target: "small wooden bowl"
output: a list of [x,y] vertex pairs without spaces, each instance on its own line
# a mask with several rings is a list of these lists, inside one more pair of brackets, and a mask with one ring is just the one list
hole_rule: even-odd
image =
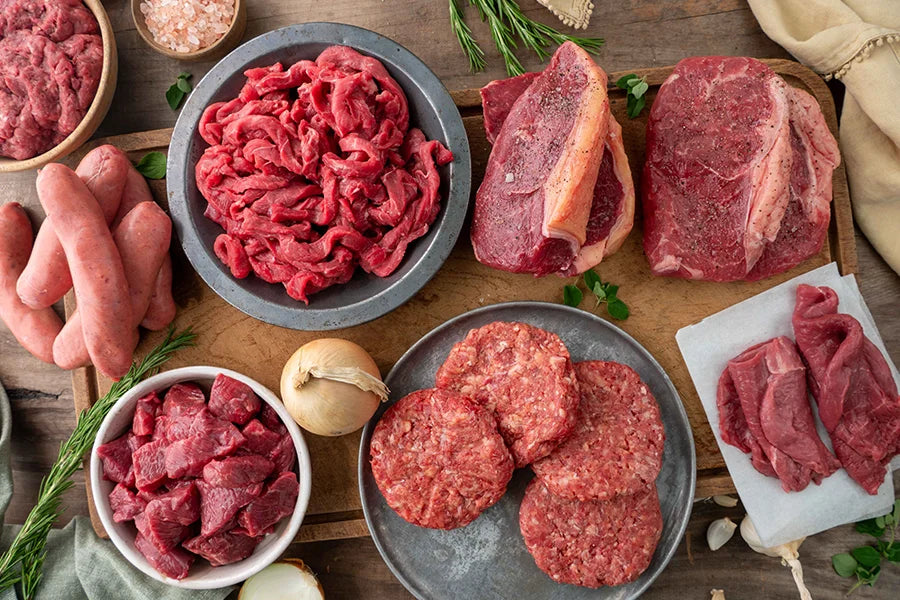
[[29,159],[17,160],[0,156],[0,173],[21,171],[40,167],[50,162],[63,158],[78,148],[92,136],[106,116],[112,101],[117,81],[117,51],[114,32],[101,0],[84,0],[85,5],[91,10],[98,22],[103,46],[103,61],[101,77],[96,94],[87,112],[75,130],[58,145],[43,153]]
[[184,53],[174,51],[167,47],[157,43],[148,28],[143,14],[140,9],[141,0],[131,0],[131,10],[134,23],[141,38],[154,50],[168,57],[186,61],[197,61],[207,59],[220,58],[236,46],[242,38],[245,31],[247,18],[245,0],[234,0],[234,16],[228,30],[215,42],[209,46],[196,51]]

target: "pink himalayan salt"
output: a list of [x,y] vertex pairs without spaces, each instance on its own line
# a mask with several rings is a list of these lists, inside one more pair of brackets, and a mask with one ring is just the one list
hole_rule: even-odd
[[209,46],[221,38],[227,31],[234,17],[234,0],[144,0],[140,5],[140,10],[144,16],[147,27],[157,43],[179,53],[193,52]]

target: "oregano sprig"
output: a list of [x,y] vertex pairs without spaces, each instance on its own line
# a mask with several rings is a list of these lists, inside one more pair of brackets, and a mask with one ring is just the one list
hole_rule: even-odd
[[172,110],[177,110],[181,104],[182,100],[193,90],[189,80],[193,76],[189,73],[183,71],[176,79],[175,83],[169,87],[165,94],[167,102]]
[[630,119],[636,118],[646,105],[646,99],[645,94],[649,89],[649,85],[646,80],[646,76],[640,78],[635,74],[629,74],[622,77],[616,82],[616,86],[626,91],[627,105],[627,113]]
[[[856,577],[856,581],[847,592],[847,596],[863,585],[874,586],[881,572],[882,561],[886,560],[894,563],[900,563],[900,539],[897,539],[897,530],[900,523],[900,498],[894,504],[892,511],[884,515],[856,523],[855,530],[860,533],[874,537],[876,541],[876,545],[865,545],[855,548],[848,553],[840,553],[832,556],[832,565],[835,572],[840,576],[846,578]],[[886,534],[890,534],[887,540],[881,539]]]
[[[584,271],[583,279],[588,292],[592,293],[596,299],[597,308],[602,304],[606,304],[608,314],[615,319],[620,320],[627,319],[630,313],[628,306],[617,295],[619,287],[609,282],[603,282],[598,274],[592,270]],[[583,300],[583,293],[577,285],[565,285],[563,289],[563,300],[566,305],[577,308]]]

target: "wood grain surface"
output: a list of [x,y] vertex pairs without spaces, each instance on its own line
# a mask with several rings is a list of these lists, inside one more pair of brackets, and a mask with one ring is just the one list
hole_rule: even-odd
[[[597,2],[588,34],[602,36],[608,41],[596,60],[609,72],[670,64],[690,55],[717,54],[788,58],[787,54],[763,34],[743,0],[626,0],[619,2]],[[420,56],[451,89],[474,88],[503,75],[502,63],[493,48],[486,28],[468,7],[465,14],[488,54],[489,68],[483,73],[471,75],[447,25],[447,3],[443,0],[329,0],[249,0],[246,39],[275,28],[299,22],[327,20],[361,25],[389,36]],[[11,398],[13,413],[13,471],[16,490],[5,521],[21,524],[35,500],[39,483],[74,424],[73,401],[70,374],[35,360],[22,350],[4,327],[0,326],[0,377]],[[715,554],[705,548],[704,532],[709,523],[720,516],[742,517],[744,511],[700,503],[696,505],[689,532],[668,569],[645,595],[648,599],[708,598],[710,588],[725,588],[728,600],[761,598],[777,600],[798,598],[790,573],[774,560],[751,552],[737,537]],[[120,64],[119,83],[111,110],[97,135],[114,135],[172,126],[177,115],[165,104],[164,91],[184,69],[200,77],[212,64],[202,63],[183,64],[153,53],[136,35],[125,0],[104,2],[116,32]],[[318,571],[330,598],[403,599],[411,597],[392,576],[368,538],[302,544],[302,538],[285,554],[302,558]],[[900,317],[897,310],[900,280],[857,233],[860,287],[895,362],[900,361]],[[808,585],[815,599],[841,599],[849,585],[831,572],[830,555],[865,542],[849,525],[809,538],[800,550]],[[33,190],[34,172],[0,175],[0,198],[24,203],[37,224],[43,216]],[[900,585],[900,569],[886,567],[876,588],[855,591],[855,598],[895,598]],[[62,522],[89,512],[80,473],[73,489],[68,492]],[[532,0],[520,0],[527,15],[557,27],[556,19]],[[540,68],[537,59],[521,52],[527,70]],[[264,336],[243,340],[257,348],[266,344]]]

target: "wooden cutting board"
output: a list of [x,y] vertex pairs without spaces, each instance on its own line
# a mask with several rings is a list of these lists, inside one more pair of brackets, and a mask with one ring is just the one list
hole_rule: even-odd
[[[201,281],[178,248],[173,248],[175,271],[175,296],[179,309],[175,324],[179,330],[189,326],[199,335],[196,347],[180,351],[166,366],[207,365],[226,367],[244,373],[277,392],[282,364],[304,342],[327,335],[348,338],[369,350],[384,374],[409,346],[445,320],[475,308],[504,301],[525,300],[561,301],[563,284],[574,282],[553,276],[541,278],[505,273],[488,268],[476,262],[465,230],[452,254],[437,275],[411,301],[374,322],[327,333],[295,331],[264,324],[231,307]],[[820,254],[790,271],[760,282],[715,283],[653,277],[641,248],[640,208],[635,227],[622,248],[596,268],[602,278],[620,286],[619,296],[631,307],[631,318],[616,323],[646,347],[664,367],[680,393],[695,435],[698,468],[697,497],[733,492],[733,486],[674,338],[677,330],[795,276],[834,260],[844,274],[857,272],[857,261],[845,169],[841,165],[834,173],[832,218],[829,240]],[[359,432],[334,439],[305,434],[312,458],[313,487],[308,512],[297,540],[302,542],[368,535],[358,495],[357,466]],[[490,149],[484,135],[479,90],[465,90],[451,93],[462,114],[469,137],[473,162],[473,195],[481,179]],[[623,127],[626,150],[638,184],[644,160],[644,135],[648,109],[635,121],[626,117],[624,92],[611,85],[626,72],[610,75],[611,109]],[[831,130],[837,137],[837,123],[832,96],[821,78],[800,64],[784,60],[764,61],[791,85],[806,90],[818,99]],[[124,135],[93,142],[89,147],[111,142],[136,159],[151,149],[165,151],[173,130],[167,129]],[[72,373],[76,411],[82,411],[108,390],[110,382],[90,367]],[[672,66],[632,71],[648,78],[648,107]],[[137,353],[141,356],[160,341],[162,334],[145,334]],[[152,182],[157,200],[166,205],[165,181]],[[99,535],[106,536],[96,516],[88,487],[92,521]],[[581,308],[595,311],[592,300],[585,298]],[[604,308],[597,313],[606,318]]]

